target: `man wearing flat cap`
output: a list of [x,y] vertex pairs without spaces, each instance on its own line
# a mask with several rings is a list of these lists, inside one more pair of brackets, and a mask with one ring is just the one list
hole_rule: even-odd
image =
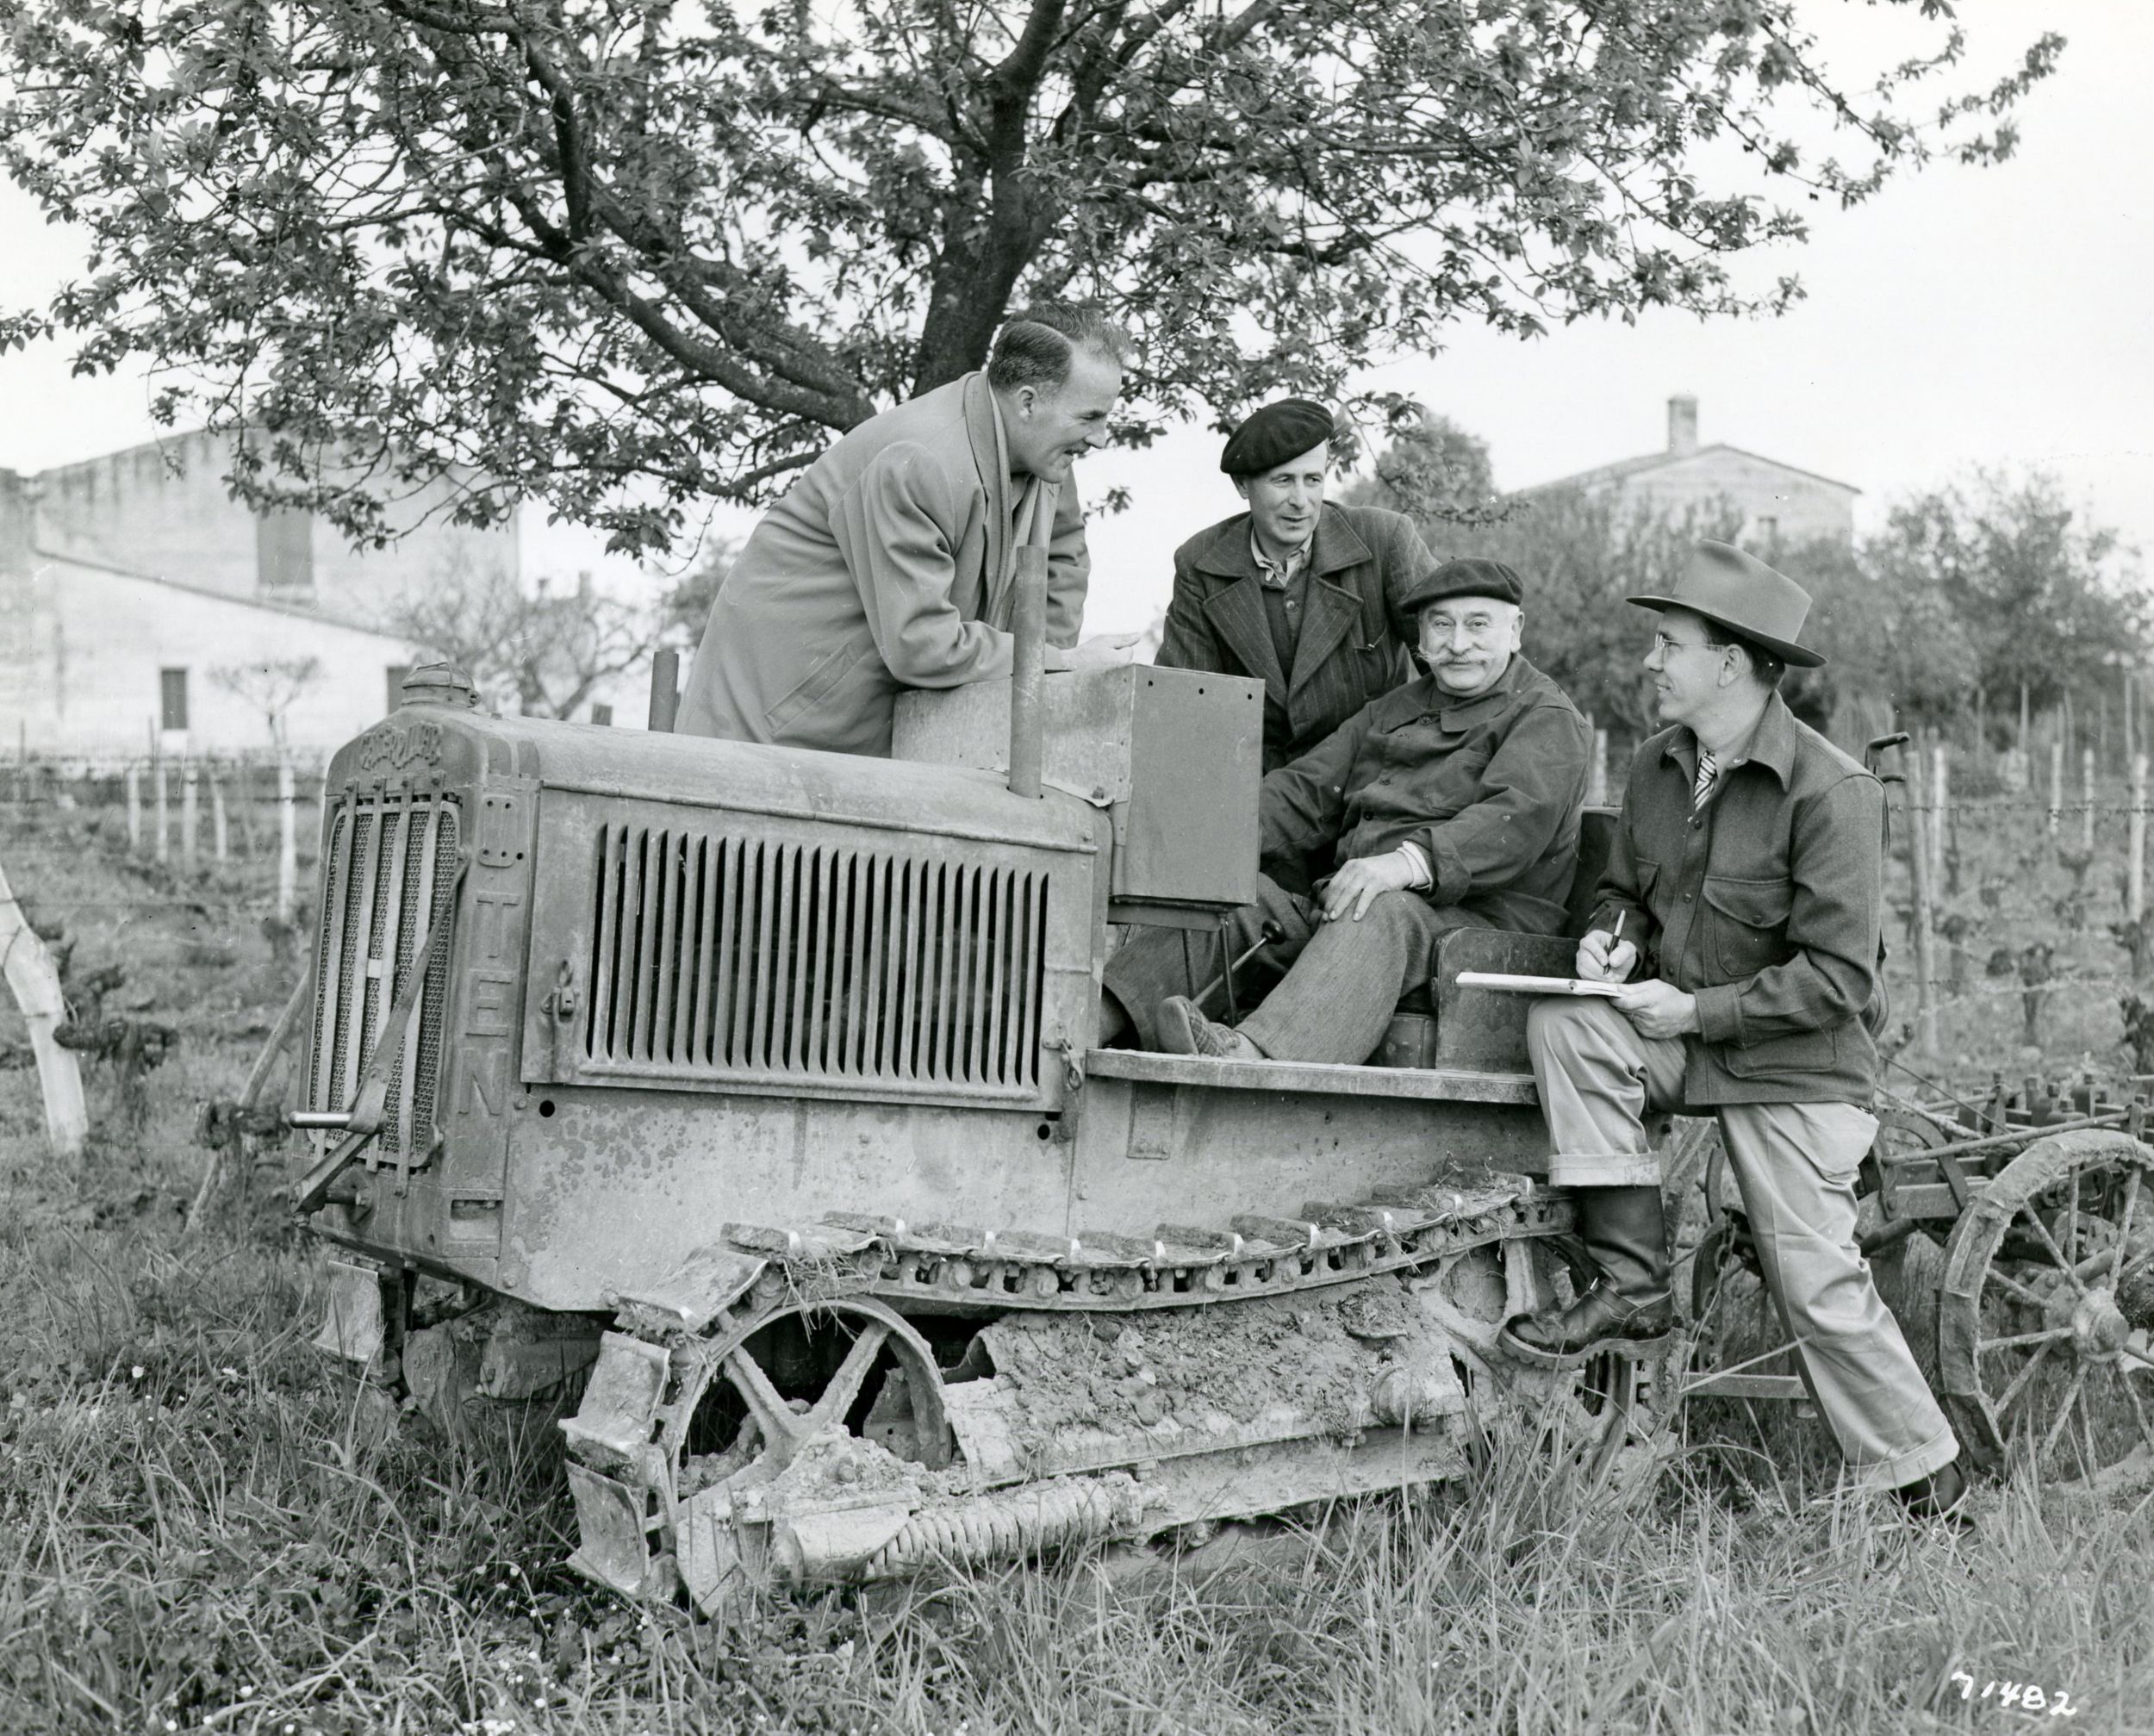
[[1418,647],[1430,673],[1367,703],[1310,750],[1265,777],[1260,796],[1261,849],[1267,858],[1326,849],[1336,868],[1306,898],[1260,876],[1260,898],[1230,923],[1229,953],[1238,957],[1273,922],[1282,935],[1268,950],[1290,964],[1283,979],[1236,1029],[1217,1023],[1188,992],[1180,936],[1155,930],[1113,955],[1105,985],[1149,1047],[1219,1058],[1363,1063],[1379,1045],[1402,992],[1429,982],[1441,936],[1464,925],[1559,934],[1575,864],[1591,733],[1570,700],[1521,656],[1521,582],[1505,564],[1464,558],[1431,569],[1398,599],[1397,631]]
[[1261,408],[1237,427],[1227,442],[1220,463],[1248,508],[1190,538],[1175,552],[1173,588],[1156,664],[1254,677],[1266,682],[1262,768],[1267,773],[1311,750],[1376,697],[1410,678],[1407,646],[1393,634],[1394,601],[1437,565],[1409,518],[1381,508],[1342,507],[1324,499],[1335,421],[1322,404],[1290,398]]
[[1868,1111],[1877,1077],[1884,800],[1877,778],[1793,717],[1777,688],[1786,667],[1823,663],[1801,640],[1808,594],[1774,569],[1728,544],[1703,542],[1672,594],[1631,598],[1661,618],[1644,666],[1654,679],[1663,729],[1637,750],[1623,801],[1621,825],[1575,967],[1581,978],[1622,985],[1611,999],[1550,998],[1533,1005],[1528,1040],[1553,1146],[1550,1181],[1576,1189],[1578,1233],[1601,1272],[1569,1309],[1507,1326],[1505,1345],[1528,1360],[1557,1363],[1660,1339],[1673,1325],[1659,1163],[1643,1130],[1646,1116],[1674,1110],[1716,1117],[1771,1294],[1795,1340],[1802,1372],[1852,1470],[1865,1486],[1895,1489],[1918,1514],[1950,1509],[1964,1492],[1953,1434],[1877,1291],[1856,1241],[1855,1174],[1879,1124]]

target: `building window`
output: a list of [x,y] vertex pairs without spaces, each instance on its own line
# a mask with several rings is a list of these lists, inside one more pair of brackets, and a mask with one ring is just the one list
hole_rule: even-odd
[[594,703],[591,707],[590,719],[593,725],[601,726],[610,726],[613,722],[613,708],[609,704]]
[[388,665],[386,669],[386,712],[395,712],[402,702],[402,688],[412,672],[413,665]]
[[166,731],[184,731],[189,729],[188,670],[184,668],[168,668],[160,670],[160,728]]
[[258,588],[262,594],[310,599],[314,588],[312,515],[305,511],[279,510],[259,514],[256,519],[257,538]]

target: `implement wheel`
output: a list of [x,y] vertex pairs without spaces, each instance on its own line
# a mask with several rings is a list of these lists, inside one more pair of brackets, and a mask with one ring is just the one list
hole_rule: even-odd
[[2012,1160],[1964,1214],[1948,1241],[1938,1323],[1939,1381],[1964,1446],[1977,1464],[1991,1470],[2024,1457],[2044,1481],[2091,1478],[2136,1453],[2154,1459],[2154,1187],[2145,1185],[2154,1152],[2123,1133],[2089,1129],[2041,1138]]

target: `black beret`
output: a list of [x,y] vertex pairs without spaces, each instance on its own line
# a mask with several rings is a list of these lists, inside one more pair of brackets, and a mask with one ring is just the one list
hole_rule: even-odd
[[1522,583],[1516,571],[1502,562],[1483,557],[1466,557],[1454,559],[1431,570],[1405,592],[1393,606],[1396,623],[1401,638],[1410,645],[1418,640],[1418,613],[1430,603],[1460,596],[1484,597],[1517,605],[1522,602]]
[[1334,418],[1323,406],[1305,399],[1288,398],[1266,406],[1250,414],[1230,435],[1223,451],[1219,468],[1232,477],[1259,475],[1331,440],[1336,430]]

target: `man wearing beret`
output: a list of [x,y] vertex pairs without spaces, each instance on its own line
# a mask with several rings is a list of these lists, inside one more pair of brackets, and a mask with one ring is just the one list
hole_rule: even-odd
[[1462,925],[1559,934],[1575,864],[1591,733],[1570,700],[1522,656],[1521,582],[1507,565],[1472,557],[1432,569],[1399,597],[1400,638],[1416,642],[1430,673],[1369,702],[1308,752],[1265,777],[1260,796],[1261,849],[1267,857],[1327,847],[1337,867],[1309,898],[1261,876],[1259,899],[1230,923],[1229,951],[1239,956],[1272,921],[1283,934],[1271,949],[1292,966],[1261,1005],[1235,1029],[1216,1022],[1181,986],[1180,937],[1155,931],[1113,955],[1105,985],[1149,1047],[1219,1058],[1361,1063],[1379,1047],[1401,994],[1429,980],[1440,938]]
[[1270,772],[1312,749],[1368,702],[1410,676],[1405,647],[1392,634],[1393,601],[1437,565],[1409,519],[1382,508],[1343,507],[1324,500],[1334,418],[1323,406],[1300,398],[1266,405],[1239,425],[1226,444],[1220,463],[1248,508],[1190,538],[1175,551],[1173,586],[1157,665],[1257,677],[1266,683],[1262,768]]
[[692,667],[677,723],[681,732],[855,754],[888,756],[897,694],[908,688],[946,688],[1010,675],[1016,551],[1028,542],[1047,550],[1049,669],[1125,659],[1127,638],[1076,643],[1090,572],[1082,514],[1071,471],[1074,460],[1103,443],[1123,380],[1126,338],[1094,309],[1047,303],[1012,317],[997,336],[987,365],[862,423],[825,451],[760,520],[720,588]]
[[1771,1294],[1795,1341],[1802,1372],[1846,1461],[1866,1486],[1894,1489],[1920,1514],[1949,1509],[1964,1493],[1954,1437],[1858,1252],[1854,1177],[1879,1125],[1869,1111],[1878,1063],[1871,1021],[1878,1020],[1884,800],[1877,778],[1793,717],[1777,689],[1785,667],[1824,662],[1799,642],[1810,598],[1795,582],[1728,544],[1703,542],[1672,594],[1631,598],[1662,618],[1644,667],[1654,678],[1663,730],[1640,746],[1630,771],[1619,831],[1575,965],[1581,978],[1622,985],[1611,999],[1544,999],[1530,1011],[1528,1042],[1551,1136],[1550,1181],[1575,1188],[1579,1236],[1601,1268],[1597,1279],[1565,1311],[1510,1322],[1503,1341],[1525,1360],[1557,1363],[1660,1339],[1672,1326],[1659,1161],[1642,1129],[1647,1115],[1675,1109],[1716,1117]]

